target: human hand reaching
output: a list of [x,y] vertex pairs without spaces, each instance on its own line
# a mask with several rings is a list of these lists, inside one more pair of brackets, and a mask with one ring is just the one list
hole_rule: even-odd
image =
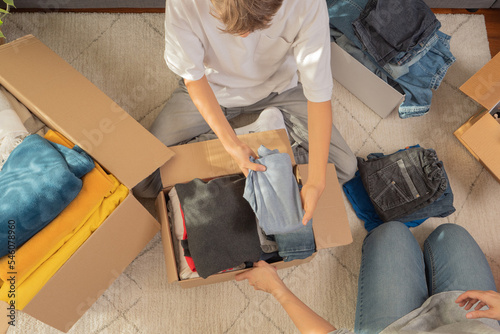
[[247,279],[250,285],[254,287],[255,290],[260,290],[271,294],[275,296],[281,292],[287,291],[288,289],[279,277],[276,268],[264,261],[260,261],[255,263],[254,264],[254,268],[243,273],[239,274],[235,276],[236,281],[241,281]]
[[250,147],[246,144],[240,141],[228,148],[226,148],[228,152],[239,166],[245,176],[248,176],[249,170],[259,171],[261,172],[266,171],[266,167],[263,165],[251,162],[250,157],[257,159],[258,157]]
[[303,187],[300,193],[303,207],[305,213],[302,220],[302,225],[306,225],[312,218],[318,202],[324,189],[324,185],[313,183],[307,182]]
[[[474,311],[468,312],[465,316],[469,319],[484,318],[489,318],[493,319],[500,320],[500,293],[493,291],[469,290],[460,295],[456,300],[455,303],[459,304],[460,307],[464,307],[465,310],[470,310],[475,304]],[[488,306],[489,310],[481,310],[484,306]]]

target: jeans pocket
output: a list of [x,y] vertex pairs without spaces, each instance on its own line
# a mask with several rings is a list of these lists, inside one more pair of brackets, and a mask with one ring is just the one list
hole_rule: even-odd
[[369,193],[371,198],[380,209],[384,211],[406,204],[420,197],[420,195],[410,176],[403,160],[400,159],[381,169],[368,177]]

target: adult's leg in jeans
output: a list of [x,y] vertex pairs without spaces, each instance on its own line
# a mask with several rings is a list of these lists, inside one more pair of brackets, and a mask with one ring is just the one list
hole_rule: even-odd
[[[269,104],[266,106],[276,106],[282,111],[289,135],[293,141],[308,151],[309,149],[308,128],[307,105],[307,100],[303,93],[302,85],[299,83],[297,87],[288,90],[266,101]],[[328,162],[335,164],[338,178],[341,185],[353,177],[357,167],[356,158],[336,127],[332,124],[332,130],[329,153]]]
[[393,322],[417,308],[421,306],[428,297],[423,256],[419,245],[408,227],[399,222],[389,222],[379,226],[368,234],[364,241],[362,249],[362,258],[358,283],[358,291],[355,327],[355,333],[378,333]]
[[424,255],[429,292],[430,295],[446,291],[463,290],[496,290],[495,284],[491,269],[481,249],[472,237],[463,227],[453,224],[444,224],[437,227],[429,236],[424,243]]
[[[171,146],[193,138],[199,135],[210,131],[210,128],[192,101],[181,78],[179,86],[174,92],[150,128],[150,132],[167,146]],[[134,194],[141,197],[150,198],[156,197],[162,188],[159,169],[138,184],[133,190]]]

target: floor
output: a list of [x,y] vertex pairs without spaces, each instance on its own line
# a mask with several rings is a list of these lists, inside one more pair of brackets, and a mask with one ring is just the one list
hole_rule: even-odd
[[[492,57],[500,52],[500,9],[481,9],[472,14],[485,15],[488,38],[490,45],[490,50]],[[163,13],[164,9],[153,9],[114,8],[110,9],[86,9],[64,10],[61,11],[76,12],[99,12],[122,13]],[[433,9],[433,12],[437,14],[470,14],[472,13],[464,9]],[[19,12],[32,11],[41,11],[39,10],[20,9]]]
[[491,56],[493,57],[500,52],[500,9],[481,9],[474,13],[472,13],[464,9],[433,9],[433,12],[437,14],[482,14],[485,18],[486,26],[490,48]]

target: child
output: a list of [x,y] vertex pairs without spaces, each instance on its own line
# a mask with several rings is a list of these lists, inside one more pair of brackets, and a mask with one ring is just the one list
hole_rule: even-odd
[[[175,145],[212,130],[246,176],[249,170],[264,171],[266,167],[250,162],[249,157],[256,157],[255,153],[245,144],[238,139],[227,120],[243,113],[257,113],[268,107],[276,107],[282,111],[296,159],[298,163],[309,163],[309,177],[301,192],[302,201],[305,210],[304,223],[310,219],[325,185],[326,162],[335,163],[339,180],[341,184],[353,177],[356,167],[355,157],[336,128],[332,126],[331,96],[333,84],[330,67],[330,40],[327,8],[324,0],[168,0],[166,4],[165,36],[166,42],[165,59],[169,68],[182,78],[180,85],[157,118],[150,131],[167,146]],[[137,186],[134,191],[138,196],[153,197],[162,189],[158,171]],[[307,154],[299,155],[299,149]]]

